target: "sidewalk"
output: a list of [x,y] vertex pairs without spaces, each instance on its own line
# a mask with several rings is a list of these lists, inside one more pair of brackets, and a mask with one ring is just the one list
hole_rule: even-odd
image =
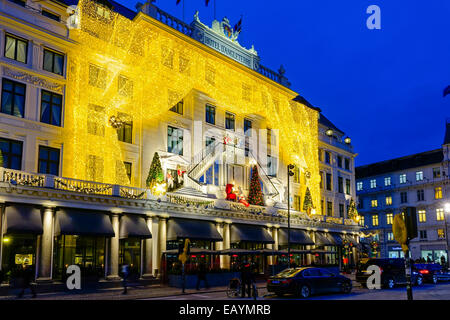
[[[4,296],[0,297],[0,301],[3,300],[133,300],[151,298],[162,298],[166,297],[186,295],[202,293],[221,292],[226,292],[227,286],[196,290],[194,289],[186,289],[184,294],[182,293],[182,289],[158,285],[152,285],[150,286],[128,287],[128,293],[125,295],[122,294],[123,288],[114,288],[89,291],[85,290],[79,290],[51,293],[46,293],[38,294],[36,298],[32,299],[28,288],[23,298],[19,299],[14,295]],[[257,282],[257,288],[265,288],[265,282]]]

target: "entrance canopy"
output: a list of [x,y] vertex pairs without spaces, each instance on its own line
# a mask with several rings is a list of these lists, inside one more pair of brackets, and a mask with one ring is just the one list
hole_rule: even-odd
[[[297,229],[292,229],[291,227],[290,232],[290,243],[292,244],[307,245],[314,245],[314,243],[305,230]],[[282,228],[280,228],[279,231],[278,235],[279,239],[279,245],[288,245],[288,229]]]
[[346,240],[354,246],[358,246],[358,243],[352,235],[348,234],[344,234],[343,236],[345,240]]
[[152,238],[152,236],[144,217],[133,215],[125,215],[121,217],[119,235],[120,239],[133,238],[138,238],[145,239]]
[[268,232],[263,226],[252,225],[236,224],[232,224],[230,232],[231,232],[231,243],[242,242],[249,242],[270,243],[274,244],[274,240]]
[[329,238],[330,238],[331,241],[334,242],[334,245],[339,246],[343,245],[343,235],[336,233],[330,233],[325,235]]
[[332,246],[336,245],[334,241],[324,233],[322,232],[315,232],[315,244],[318,246]]
[[80,235],[97,236],[114,237],[115,235],[108,213],[98,211],[67,208],[61,208],[56,212],[55,235]]
[[218,241],[223,241],[222,237],[217,230],[213,222],[207,221],[175,218],[168,221],[168,225],[167,240],[172,241],[189,238],[191,240]]
[[5,218],[5,225],[4,230],[5,234],[34,234],[38,235],[43,233],[43,228],[41,214],[40,209],[36,207],[29,205],[12,205],[6,207]]

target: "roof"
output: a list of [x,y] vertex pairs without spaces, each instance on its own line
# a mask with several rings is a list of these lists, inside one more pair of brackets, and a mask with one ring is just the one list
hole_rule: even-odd
[[441,163],[443,160],[443,153],[442,149],[437,149],[430,151],[424,152],[402,157],[384,161],[371,164],[363,166],[356,167],[356,179],[379,175],[391,172],[409,169],[428,165],[433,164]]
[[330,128],[343,134],[344,134],[344,132],[336,127],[332,122],[321,113],[320,114],[319,119],[319,123],[326,127]]
[[[106,6],[110,8],[115,12],[131,20],[138,14],[134,11],[113,0],[93,0],[95,1]],[[76,5],[77,5],[79,1],[77,0],[51,0],[51,1],[62,4],[67,6]]]
[[321,109],[312,105],[312,104],[308,102],[305,98],[300,95],[299,95],[293,99],[292,100],[300,103],[306,106],[319,112],[321,112]]

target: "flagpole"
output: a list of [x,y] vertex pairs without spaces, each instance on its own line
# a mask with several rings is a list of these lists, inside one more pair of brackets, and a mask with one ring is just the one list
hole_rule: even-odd
[[185,19],[185,0],[183,0],[183,4],[182,7],[183,5],[182,12],[183,10],[182,15],[182,19],[184,23]]
[[216,0],[214,0],[214,20],[216,20]]

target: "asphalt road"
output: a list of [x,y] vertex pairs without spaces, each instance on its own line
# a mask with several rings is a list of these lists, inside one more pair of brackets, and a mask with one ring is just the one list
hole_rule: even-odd
[[[407,300],[405,285],[391,289],[371,290],[355,286],[350,294],[329,294],[310,297],[309,300]],[[436,285],[430,284],[425,284],[420,287],[413,287],[413,296],[414,300],[450,300],[450,282],[445,283],[440,283]],[[165,297],[164,300],[233,300],[226,296],[226,292],[212,292],[210,293],[206,293],[192,294],[179,296]],[[273,300],[302,300],[297,297],[288,295],[280,298],[274,295],[268,295],[266,288],[259,288],[258,291],[259,295],[258,300],[264,300],[268,301]],[[239,300],[253,300],[249,298],[236,298]],[[144,299],[147,300],[155,300],[153,299]]]

